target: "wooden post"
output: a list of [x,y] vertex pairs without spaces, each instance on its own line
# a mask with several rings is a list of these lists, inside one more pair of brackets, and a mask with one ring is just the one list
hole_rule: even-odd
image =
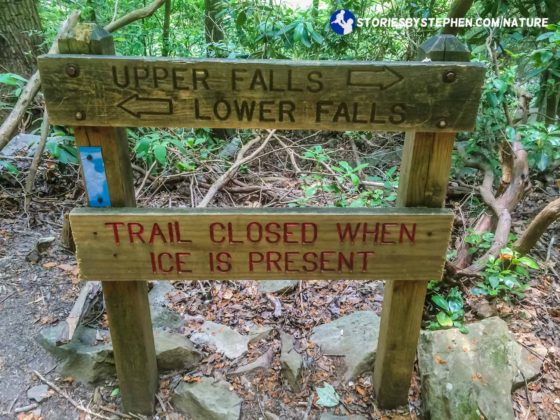
[[[126,412],[148,415],[153,414],[155,395],[158,385],[158,377],[153,333],[149,308],[147,283],[142,281],[124,282],[104,281],[102,285],[109,322],[115,361],[124,408]],[[97,146],[101,147],[105,168],[111,205],[115,207],[135,207],[135,199],[131,164],[128,149],[128,142],[125,130],[120,128],[98,127],[75,127],[76,146],[80,147],[87,146]],[[94,24],[81,24],[59,40],[59,51],[64,54],[104,54],[111,55],[115,53],[112,36],[102,28]],[[79,77],[80,69],[75,67],[66,70],[75,77]],[[76,124],[84,116],[76,109]],[[91,96],[95,98],[96,86],[91,86]]]
[[[428,282],[424,281],[394,281],[386,281],[377,352],[374,370],[374,387],[379,408],[393,408],[407,404],[408,396],[415,358]],[[455,133],[417,132],[411,131],[406,133],[401,166],[401,174],[397,203],[397,207],[444,207]],[[451,35],[439,35],[428,40],[420,47],[419,58],[429,58],[442,61],[451,60],[469,61],[469,52]],[[442,74],[450,83],[455,80],[453,75]]]

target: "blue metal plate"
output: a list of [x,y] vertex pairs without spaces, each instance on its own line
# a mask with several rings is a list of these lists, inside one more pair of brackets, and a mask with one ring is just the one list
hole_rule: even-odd
[[88,194],[90,207],[107,207],[111,206],[109,195],[107,179],[102,154],[101,147],[80,147],[79,150],[87,192]]

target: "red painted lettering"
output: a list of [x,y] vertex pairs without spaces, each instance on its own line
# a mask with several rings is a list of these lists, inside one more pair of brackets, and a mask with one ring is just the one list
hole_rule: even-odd
[[406,235],[409,241],[413,244],[415,243],[416,226],[416,222],[412,224],[412,231],[409,231],[406,225],[407,224],[402,223],[400,227],[399,243],[403,243],[403,234],[407,234]]
[[[127,225],[129,236],[129,241],[130,243],[134,243],[134,238],[136,237],[140,242],[145,243],[145,239],[141,236],[144,231],[144,228],[142,224],[134,222],[132,222]],[[133,228],[137,228],[136,230]]]
[[398,225],[397,223],[384,223],[383,222],[382,227],[381,244],[394,244],[397,242],[393,240],[391,241],[386,240],[386,235],[389,236],[391,232],[390,232],[386,229],[389,227],[399,226]]
[[192,271],[193,270],[184,268],[184,264],[186,264],[186,262],[181,258],[186,257],[187,257],[191,255],[191,253],[185,252],[179,252],[175,254],[176,272],[179,273],[191,273]]
[[210,238],[212,242],[217,243],[223,243],[225,240],[225,236],[222,232],[222,236],[221,239],[216,239],[215,232],[218,229],[225,230],[225,226],[221,223],[213,223],[209,225],[210,234]]
[[259,252],[249,252],[249,260],[248,258],[249,270],[250,272],[254,272],[255,264],[259,264],[263,262],[264,261],[264,257],[263,253]]
[[119,245],[120,244],[120,240],[118,228],[119,226],[123,226],[125,224],[121,222],[108,222],[110,223],[105,223],[106,226],[112,226],[114,236],[115,244]]
[[167,241],[158,223],[154,223],[151,230],[151,236],[150,234],[149,244],[153,244],[155,242],[156,238],[157,237],[161,237],[160,238],[163,243],[167,243]]

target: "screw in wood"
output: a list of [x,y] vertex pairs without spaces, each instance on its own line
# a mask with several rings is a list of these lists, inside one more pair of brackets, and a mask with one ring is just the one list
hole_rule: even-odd
[[103,198],[102,197],[98,197],[97,199],[98,203],[102,203],[103,202]]
[[455,81],[456,79],[456,73],[452,71],[448,71],[444,73],[443,77],[443,81],[447,83],[450,83]]
[[85,119],[85,113],[84,113],[80,111],[78,111],[77,113],[76,111],[75,117],[77,120],[81,120]]
[[440,128],[445,128],[447,126],[447,122],[445,118],[441,118],[437,123],[437,127]]
[[79,67],[73,64],[68,64],[66,67],[66,74],[71,77],[76,77],[79,75],[80,71],[79,72]]
[[94,158],[93,157],[90,153],[90,155],[87,155],[86,159],[90,161]]

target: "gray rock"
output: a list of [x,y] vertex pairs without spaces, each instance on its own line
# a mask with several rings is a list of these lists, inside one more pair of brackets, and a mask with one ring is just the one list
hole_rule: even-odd
[[12,156],[16,154],[21,151],[26,151],[25,156],[32,156],[40,140],[40,135],[34,135],[21,133],[13,137],[8,143],[2,150],[2,154],[8,156]]
[[303,357],[294,349],[294,340],[291,335],[281,332],[280,336],[281,340],[281,355],[280,359],[281,363],[281,371],[283,376],[293,391],[298,392],[301,390],[301,378],[303,363]]
[[249,344],[255,343],[263,339],[265,339],[271,336],[274,331],[275,330],[271,327],[265,326],[260,326],[262,327],[257,327],[249,330],[248,336],[249,338]]
[[343,379],[348,380],[357,376],[365,372],[372,372],[376,353],[380,319],[373,311],[359,311],[350,315],[342,317],[334,321],[314,327],[310,339],[318,345],[319,345],[323,354],[331,356],[343,356],[346,368]]
[[272,348],[267,350],[267,351],[252,362],[245,365],[241,366],[234,371],[235,374],[241,374],[250,373],[258,369],[268,370],[272,362],[273,357],[274,353]]
[[279,416],[271,412],[267,411],[264,412],[266,420],[281,420]]
[[230,386],[227,382],[221,381],[216,381],[211,378],[204,378],[199,382],[188,383],[182,382],[175,389],[172,398],[172,402],[176,409],[193,419],[218,420],[232,420],[239,419],[240,415],[242,401],[236,393],[230,390]]
[[176,290],[171,283],[164,281],[155,281],[148,295],[151,309],[152,321],[153,327],[157,329],[177,330],[183,326],[184,322],[180,315],[167,308],[166,306],[169,302],[167,294]]
[[54,242],[56,238],[52,236],[48,236],[50,237],[44,237],[39,239],[36,243],[36,247],[39,252],[42,253],[46,252]]
[[202,353],[195,349],[191,341],[179,334],[170,333],[156,330],[154,333],[158,370],[162,371],[169,370],[187,370],[196,366],[202,358]]
[[298,280],[268,280],[266,281],[262,281],[258,283],[258,288],[259,292],[264,293],[272,293],[285,294],[290,292],[298,285]]
[[217,351],[224,354],[228,359],[235,359],[245,354],[248,350],[249,336],[244,336],[227,326],[210,321],[205,321],[201,327],[201,329],[191,335],[191,341],[197,345],[208,345],[216,348]]
[[[55,326],[42,329],[37,339],[41,345],[59,360],[57,370],[64,375],[71,376],[81,383],[96,385],[108,379],[113,379],[116,375],[111,342],[99,344],[98,337],[108,337],[108,331],[102,331],[82,326],[78,327],[72,340],[64,345],[56,341],[65,327],[65,323],[61,323]],[[156,330],[154,333],[158,366],[161,371],[190,369],[198,364],[201,359],[202,355],[187,338],[178,334]]]
[[153,306],[165,306],[169,301],[167,294],[176,290],[170,282],[166,281],[154,281],[152,284],[152,288],[150,291],[148,296],[150,305]]
[[49,391],[49,387],[46,385],[38,385],[31,388],[27,391],[27,396],[29,400],[35,401],[38,403],[40,403],[50,397]]
[[541,362],[516,342],[509,331],[505,322],[497,317],[491,317],[476,323],[468,324],[469,334],[463,334],[454,329],[422,333],[418,351],[418,360],[422,383],[422,397],[428,417],[435,419],[443,418],[450,419],[478,419],[482,417],[489,419],[514,419],[511,397],[512,389],[521,384],[534,378],[540,372]]
[[320,420],[366,420],[366,418],[362,416],[358,415],[342,416],[334,415],[330,413],[322,413],[320,417]]

